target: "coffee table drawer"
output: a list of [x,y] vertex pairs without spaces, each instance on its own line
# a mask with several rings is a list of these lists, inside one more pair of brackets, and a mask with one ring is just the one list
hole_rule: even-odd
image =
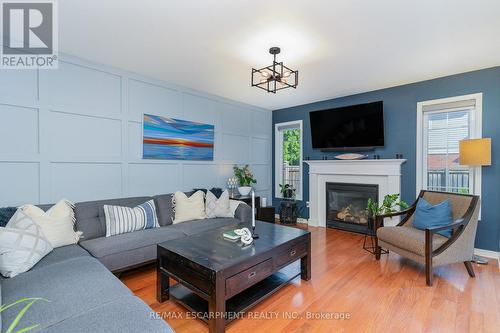
[[244,290],[267,277],[273,273],[273,263],[271,258],[254,266],[231,277],[226,280],[226,297],[231,297],[240,292]]
[[304,242],[294,245],[285,251],[279,253],[276,257],[276,267],[280,267],[296,260],[302,257],[306,252],[307,250],[306,245]]

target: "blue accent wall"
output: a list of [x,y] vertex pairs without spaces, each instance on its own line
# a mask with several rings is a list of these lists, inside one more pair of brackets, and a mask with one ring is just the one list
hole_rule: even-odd
[[[319,159],[326,155],[330,158],[339,153],[326,153],[312,149],[309,118],[310,111],[382,100],[384,104],[385,138],[386,147],[365,153],[370,155],[378,154],[383,158],[394,158],[397,153],[402,154],[407,161],[402,167],[402,198],[408,202],[413,202],[416,195],[416,112],[417,102],[483,92],[483,137],[492,137],[492,166],[482,168],[482,220],[479,224],[476,240],[476,248],[499,251],[500,219],[500,155],[498,151],[500,143],[500,67],[486,69],[410,84],[364,93],[317,102],[273,111],[273,124],[282,122],[303,119],[304,132],[303,137],[304,144],[303,153],[304,158]],[[303,187],[304,198],[303,206],[309,197],[308,167],[305,163],[303,175],[304,182]],[[276,199],[273,192],[273,202],[275,207],[279,206],[280,199]],[[307,218],[309,213],[308,209],[303,209]],[[273,171],[275,166],[273,160]],[[274,176],[273,187],[274,192]]]

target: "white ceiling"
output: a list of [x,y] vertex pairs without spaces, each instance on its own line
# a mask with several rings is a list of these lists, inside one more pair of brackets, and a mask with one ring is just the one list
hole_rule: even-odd
[[[141,0],[59,0],[60,51],[199,90],[270,109],[276,109],[458,73],[500,65],[500,1],[496,0],[335,0]],[[261,67],[271,62],[268,47],[281,46],[282,52],[278,58],[290,67],[299,70],[299,85],[296,90],[286,89],[274,95],[250,86],[250,72],[252,67]]]

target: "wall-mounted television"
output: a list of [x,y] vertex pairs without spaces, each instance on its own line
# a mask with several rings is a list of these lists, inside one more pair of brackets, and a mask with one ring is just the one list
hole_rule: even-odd
[[328,151],[339,151],[368,150],[384,146],[384,127],[383,104],[382,100],[375,102],[322,110],[310,112],[310,123],[313,149],[318,149]]

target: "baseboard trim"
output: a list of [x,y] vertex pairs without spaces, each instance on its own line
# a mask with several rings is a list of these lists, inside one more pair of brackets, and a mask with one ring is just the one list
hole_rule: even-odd
[[474,251],[474,253],[475,255],[491,259],[497,260],[497,262],[500,268],[500,253],[495,251],[488,250],[475,248]]

